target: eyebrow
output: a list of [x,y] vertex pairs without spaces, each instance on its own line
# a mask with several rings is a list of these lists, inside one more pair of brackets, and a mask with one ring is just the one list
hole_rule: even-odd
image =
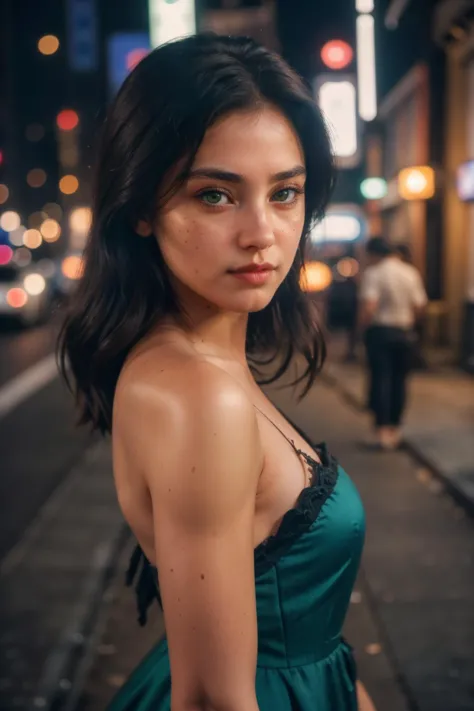
[[[196,178],[210,178],[235,183],[244,183],[244,177],[239,174],[211,167],[204,167],[196,169],[190,171],[188,175],[188,180]],[[279,172],[271,176],[271,180],[275,182],[286,180],[300,176],[306,176],[306,171],[304,166],[298,165],[293,168],[285,171]]]

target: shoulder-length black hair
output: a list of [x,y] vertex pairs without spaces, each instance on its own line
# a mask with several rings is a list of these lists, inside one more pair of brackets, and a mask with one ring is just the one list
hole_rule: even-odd
[[84,254],[84,272],[60,334],[58,345],[59,366],[77,400],[81,424],[88,423],[103,433],[110,432],[114,394],[121,369],[131,350],[164,315],[181,313],[157,239],[139,237],[135,231],[138,220],[154,216],[158,191],[166,175],[184,161],[184,168],[175,182],[174,190],[184,183],[206,131],[217,119],[233,111],[274,105],[290,120],[302,144],[306,162],[306,214],[303,234],[295,263],[270,304],[260,312],[249,314],[247,353],[254,366],[276,364],[273,374],[260,382],[271,383],[287,371],[294,356],[303,355],[305,369],[296,382],[305,382],[304,393],[309,389],[325,357],[324,341],[306,296],[299,284],[308,232],[315,221],[321,217],[330,195],[334,175],[331,148],[324,121],[304,81],[277,55],[247,38],[204,34],[165,44],[143,59],[125,81],[108,112],[100,145],[96,174],[91,233]]

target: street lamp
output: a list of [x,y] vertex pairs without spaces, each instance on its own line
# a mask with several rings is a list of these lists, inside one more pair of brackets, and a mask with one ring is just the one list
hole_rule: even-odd
[[398,190],[401,198],[407,200],[413,200],[428,199],[434,196],[435,190],[435,174],[433,169],[428,166],[416,166],[401,170],[398,177]]

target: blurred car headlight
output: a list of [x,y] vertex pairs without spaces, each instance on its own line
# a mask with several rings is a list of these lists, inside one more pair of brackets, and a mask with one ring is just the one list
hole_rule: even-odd
[[6,295],[6,300],[9,305],[13,308],[21,308],[25,306],[28,300],[28,295],[26,291],[21,288],[16,287],[9,290]]
[[25,277],[23,282],[24,288],[29,295],[34,296],[39,295],[45,291],[46,285],[46,281],[44,277],[40,274],[36,273],[31,273]]

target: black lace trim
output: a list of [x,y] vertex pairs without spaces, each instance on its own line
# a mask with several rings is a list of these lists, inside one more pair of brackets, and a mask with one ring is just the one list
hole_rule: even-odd
[[158,585],[157,570],[149,561],[138,544],[131,557],[128,569],[126,573],[126,585],[130,587],[135,583],[135,587],[138,616],[138,621],[141,626],[145,625],[147,621],[148,610],[155,601],[162,607],[161,598]]
[[282,556],[286,554],[297,539],[314,524],[324,504],[331,495],[337,482],[338,474],[338,464],[335,458],[328,453],[325,443],[313,447],[320,458],[321,464],[306,455],[307,460],[313,471],[313,483],[302,491],[294,508],[288,511],[284,516],[276,533],[264,541],[254,551],[255,566],[255,578],[259,577],[275,565]]
[[[338,476],[338,462],[328,452],[324,443],[314,447],[320,459],[320,463],[305,455],[312,470],[313,478],[311,485],[302,491],[294,508],[285,514],[276,533],[257,546],[254,553],[256,579],[275,565],[282,556],[286,554],[296,540],[314,524],[324,504],[333,492]],[[131,557],[126,576],[126,586],[135,585],[138,615],[138,621],[141,626],[146,625],[148,609],[156,601],[162,607],[157,570],[149,561],[138,544]]]

